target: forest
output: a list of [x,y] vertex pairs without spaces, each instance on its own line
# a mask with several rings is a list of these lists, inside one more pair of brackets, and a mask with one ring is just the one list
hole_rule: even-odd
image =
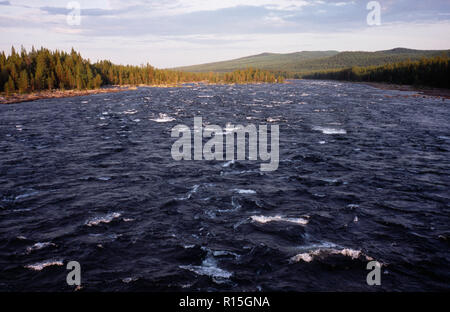
[[362,67],[373,66],[381,66],[390,63],[396,63],[410,60],[413,61],[420,61],[423,57],[428,58],[444,55],[450,56],[450,50],[417,50],[402,48],[393,48],[395,49],[372,52],[356,51],[347,51],[343,52],[333,51],[306,51],[283,54],[277,53],[264,53],[232,60],[205,64],[174,68],[177,70],[192,72],[231,72],[235,70],[249,67],[272,71],[276,71],[283,72],[285,77],[292,78],[298,78],[305,74],[326,70],[334,70],[350,68],[356,66]]
[[53,51],[43,48],[37,50],[33,48],[29,53],[22,47],[20,53],[12,46],[9,56],[3,50],[0,54],[0,91],[7,95],[15,93],[26,93],[44,90],[73,90],[97,89],[105,85],[162,85],[204,81],[211,83],[235,83],[239,84],[250,83],[282,83],[284,78],[271,72],[263,70],[250,68],[222,74],[214,73],[191,73],[179,71],[157,69],[148,64],[139,66],[123,65],[116,65],[108,61],[101,61],[93,63],[86,59],[73,49],[70,53],[58,50]]
[[302,78],[309,79],[321,79],[340,80],[362,82],[382,82],[394,84],[424,86],[443,88],[450,88],[450,57],[446,55],[429,58],[423,58],[418,61],[406,61],[379,66],[359,67],[353,67],[340,70],[322,71],[303,75]]

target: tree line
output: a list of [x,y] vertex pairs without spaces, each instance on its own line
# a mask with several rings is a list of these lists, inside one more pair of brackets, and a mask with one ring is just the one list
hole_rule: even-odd
[[324,71],[303,75],[302,78],[311,79],[323,79],[340,80],[362,82],[382,82],[396,84],[437,87],[440,88],[450,88],[450,57],[446,55],[429,58],[423,58],[418,61],[405,61],[392,64],[388,64],[381,66],[359,67],[353,67],[340,70]]
[[8,56],[3,50],[0,54],[0,91],[9,94],[18,92],[25,93],[37,91],[58,89],[63,90],[76,89],[80,90],[89,89],[95,89],[105,85],[159,85],[206,81],[210,83],[280,83],[284,81],[283,77],[268,71],[250,68],[235,71],[231,73],[222,74],[214,73],[192,73],[170,70],[157,69],[149,64],[139,66],[123,65],[116,65],[108,61],[101,61],[93,63],[85,59],[73,49],[69,53],[57,50],[53,51],[43,48],[37,50],[33,47],[28,53],[24,47],[18,53],[13,46]]

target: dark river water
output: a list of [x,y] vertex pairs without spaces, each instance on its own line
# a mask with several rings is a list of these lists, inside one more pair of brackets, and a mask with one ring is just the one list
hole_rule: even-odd
[[[179,88],[140,88],[134,91],[61,99],[54,99],[0,106],[0,287],[1,291],[71,291],[75,288],[66,284],[66,263],[77,260],[81,266],[81,282],[84,290],[109,291],[405,291],[450,290],[450,112],[448,100],[410,96],[407,92],[379,90],[365,85],[314,81],[292,81],[284,85],[194,86]],[[280,125],[280,159],[278,171],[260,172],[260,161],[176,161],[171,158],[172,129],[177,123],[193,127],[194,116],[202,116],[204,124]],[[381,286],[368,286],[366,264],[372,260],[381,263]]]

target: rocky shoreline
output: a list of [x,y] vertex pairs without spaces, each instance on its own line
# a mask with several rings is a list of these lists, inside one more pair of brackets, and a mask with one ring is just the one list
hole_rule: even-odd
[[427,96],[438,97],[444,99],[450,99],[450,89],[445,89],[426,87],[419,87],[408,85],[400,85],[384,83],[372,82],[361,82],[360,84],[368,85],[379,89],[388,90],[406,91],[410,92],[414,92],[418,93],[412,96]]
[[91,95],[96,94],[109,93],[113,93],[131,90],[133,90],[137,88],[128,86],[124,87],[112,86],[114,87],[109,87],[97,89],[89,90],[53,90],[36,92],[24,94],[15,94],[7,96],[0,96],[0,104],[11,104],[25,102],[33,101],[41,99],[64,98],[71,97]]

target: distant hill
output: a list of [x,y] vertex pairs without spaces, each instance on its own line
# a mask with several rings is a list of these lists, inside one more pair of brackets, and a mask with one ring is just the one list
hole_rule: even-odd
[[304,51],[286,54],[270,53],[264,53],[256,55],[244,57],[227,61],[217,62],[198,65],[189,66],[174,68],[177,70],[192,72],[231,72],[235,70],[251,67],[268,70],[279,71],[288,70],[293,64],[297,64],[309,60],[311,60],[333,56],[339,53],[338,51]]
[[431,57],[438,56],[443,54],[450,55],[450,50],[415,50],[403,48],[395,48],[395,49],[373,52],[364,52],[360,51],[350,52],[324,51],[307,51],[285,54],[267,53],[226,61],[198,65],[174,68],[174,69],[191,72],[228,72],[249,67],[274,71],[282,71],[300,73],[306,73],[325,70],[346,68],[354,66],[376,66],[404,61],[409,59],[412,61],[419,60],[424,57]]

